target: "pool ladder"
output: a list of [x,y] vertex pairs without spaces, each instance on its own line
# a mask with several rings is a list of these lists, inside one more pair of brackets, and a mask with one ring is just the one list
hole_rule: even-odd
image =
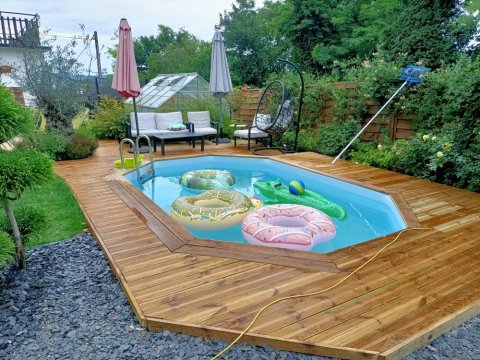
[[[135,170],[137,175],[137,179],[140,184],[148,177],[149,178],[155,174],[154,167],[154,158],[150,139],[147,135],[143,135],[143,134],[136,137],[135,142],[129,138],[125,138],[120,141],[119,147],[121,163],[121,168],[123,169],[125,168],[124,151],[123,147],[124,143],[129,143],[133,150],[135,166]],[[142,138],[146,139],[148,145],[149,153],[150,167],[147,171],[147,175],[141,176],[140,174],[138,162],[139,150],[139,140]]]

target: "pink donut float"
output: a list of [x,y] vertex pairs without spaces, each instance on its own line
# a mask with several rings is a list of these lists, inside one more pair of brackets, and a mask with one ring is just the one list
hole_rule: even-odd
[[299,250],[309,251],[315,244],[332,240],[336,234],[336,228],[332,220],[324,213],[314,208],[302,205],[284,204],[278,204],[276,205],[268,205],[255,210],[245,217],[242,223],[242,230],[244,238],[251,244]]

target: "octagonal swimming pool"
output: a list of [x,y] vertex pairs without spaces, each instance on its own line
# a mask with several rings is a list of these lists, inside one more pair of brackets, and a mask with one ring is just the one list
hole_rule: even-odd
[[[253,185],[258,181],[266,182],[278,179],[284,184],[288,184],[293,180],[300,180],[304,183],[306,188],[319,194],[344,208],[348,215],[345,221],[332,218],[336,227],[336,235],[333,240],[315,245],[310,251],[320,253],[327,253],[398,231],[404,229],[406,225],[397,207],[388,194],[372,190],[368,188],[320,174],[268,158],[219,156],[201,156],[185,158],[156,161],[154,165],[155,177],[148,176],[148,166],[140,168],[140,177],[145,177],[145,181],[139,182],[135,170],[124,176],[169,215],[171,205],[178,197],[197,194],[198,192],[189,190],[179,184],[180,178],[186,171],[206,169],[227,170],[236,177],[236,182],[232,189],[248,196],[257,196],[262,202],[268,199],[256,190]],[[196,237],[219,241],[247,244],[241,230],[241,226],[237,225],[227,229],[211,230],[201,230],[185,227]]]

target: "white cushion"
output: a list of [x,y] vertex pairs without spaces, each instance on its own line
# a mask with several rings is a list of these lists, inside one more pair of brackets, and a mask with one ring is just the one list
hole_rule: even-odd
[[156,129],[159,130],[166,130],[168,126],[180,123],[183,123],[182,114],[181,112],[170,112],[168,113],[156,113],[155,115]]
[[195,124],[195,130],[196,132],[198,128],[206,128],[211,127],[210,119],[210,115],[209,111],[200,111],[196,112],[187,112],[187,121],[191,123]]
[[[145,113],[139,112],[141,113],[137,113],[139,128],[140,132],[142,132],[142,130],[155,129],[155,113]],[[130,116],[131,129],[136,131],[136,127],[135,114],[131,111]]]
[[259,126],[261,127],[270,124],[271,120],[271,116],[268,114],[257,114],[254,118],[252,125],[253,126],[261,125]]
[[[270,136],[266,133],[257,129],[258,128],[252,128],[250,133],[250,137],[251,139],[256,138],[262,138]],[[248,139],[248,129],[246,130],[237,130],[234,132],[234,136],[241,138]]]
[[195,133],[206,135],[215,135],[217,134],[217,130],[215,128],[209,127],[205,127],[197,128],[197,125],[195,125],[195,129],[194,127]]

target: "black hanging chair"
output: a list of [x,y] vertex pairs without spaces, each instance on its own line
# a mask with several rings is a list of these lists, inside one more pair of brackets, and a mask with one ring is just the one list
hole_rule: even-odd
[[[281,81],[275,80],[266,87],[261,96],[258,104],[255,116],[255,124],[258,129],[272,136],[281,136],[288,128],[294,120],[294,114],[295,106],[293,97],[285,87]],[[294,150],[290,151],[284,148],[278,147],[259,147],[252,152],[256,155],[267,155],[260,152],[265,151],[276,150],[282,153],[293,152],[297,151],[297,142],[302,101],[303,97],[304,87],[303,78],[300,72],[296,66],[287,60],[279,59],[276,61],[288,63],[293,66],[300,74],[302,87],[301,90],[298,117],[296,129]]]

